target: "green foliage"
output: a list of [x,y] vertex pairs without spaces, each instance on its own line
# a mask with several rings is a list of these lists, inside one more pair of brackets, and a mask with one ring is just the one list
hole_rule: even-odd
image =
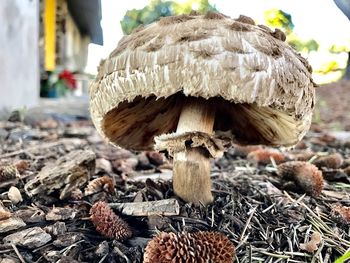
[[350,52],[350,40],[348,41],[349,43],[340,44],[339,46],[339,44],[335,44],[330,47],[329,50],[331,53],[335,53]]
[[308,53],[312,51],[317,51],[319,47],[319,44],[313,39],[306,40],[302,40],[292,33],[293,34],[289,35],[287,40],[289,44],[293,46],[297,51]]
[[291,32],[294,28],[294,24],[293,24],[291,15],[281,10],[277,9],[270,9],[264,12],[264,19],[268,25],[274,27],[281,28],[285,30],[287,34]]
[[282,29],[286,33],[287,37],[287,42],[300,52],[308,53],[312,51],[318,51],[319,45],[316,40],[313,39],[303,40],[296,36],[293,32],[294,26],[291,15],[281,10],[277,9],[271,9],[264,12],[264,19],[267,25],[273,27]]
[[337,259],[334,263],[344,263],[349,261],[350,259],[350,250],[347,251],[347,252]]
[[328,61],[320,66],[320,67],[317,71],[323,74],[326,74],[333,71],[337,71],[341,68],[340,67],[337,61],[333,60],[329,61]]
[[151,23],[157,20],[162,17],[181,14],[185,13],[189,13],[192,9],[196,9],[198,12],[203,13],[210,10],[216,10],[215,6],[209,4],[208,0],[189,0],[181,4],[174,1],[152,0],[148,5],[141,9],[136,9],[128,10],[125,15],[121,23],[122,29],[125,34],[131,34],[132,30],[142,24],[146,25]]
[[213,11],[217,11],[217,9],[213,6],[209,4],[208,0],[189,0],[184,3],[179,3],[173,2],[173,6],[174,14],[176,15],[190,13],[193,9],[201,13],[205,13],[210,10]]

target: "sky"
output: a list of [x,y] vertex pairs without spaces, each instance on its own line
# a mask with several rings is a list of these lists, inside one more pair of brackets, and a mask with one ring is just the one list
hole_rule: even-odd
[[[292,15],[292,20],[295,26],[293,31],[302,39],[309,39],[313,38],[320,44],[320,48],[325,50],[331,45],[335,43],[349,43],[350,39],[350,22],[345,16],[337,7],[332,0],[208,0],[211,4],[216,6],[219,11],[233,18],[235,18],[242,14],[252,17],[257,23],[264,24],[263,12],[274,7]],[[101,24],[103,31],[104,45],[100,46],[92,44],[89,45],[89,51],[88,64],[86,70],[91,73],[95,73],[100,60],[108,56],[111,51],[117,46],[118,42],[123,35],[120,24],[127,10],[136,8],[140,9],[147,5],[150,0],[101,0],[102,6],[102,19]],[[323,59],[323,56],[319,54],[318,59]],[[179,0],[176,2],[186,2],[186,0]]]

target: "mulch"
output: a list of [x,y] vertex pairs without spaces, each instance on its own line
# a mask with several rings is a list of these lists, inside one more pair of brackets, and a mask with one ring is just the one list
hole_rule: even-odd
[[[92,205],[98,201],[104,201],[108,203],[145,202],[175,198],[170,180],[172,164],[157,152],[132,152],[111,146],[102,141],[90,121],[84,120],[65,123],[50,119],[29,125],[19,122],[0,122],[0,262],[142,262],[145,247],[152,237],[161,231],[174,232],[218,231],[225,234],[236,246],[236,262],[333,262],[350,248],[350,210],[346,210],[350,205],[350,136],[328,132],[334,128],[334,120],[342,122],[348,117],[339,117],[336,109],[334,118],[327,119],[325,109],[321,108],[322,120],[313,124],[312,129],[294,149],[284,149],[279,151],[286,157],[285,161],[312,151],[314,155],[309,162],[315,162],[319,156],[337,153],[342,156],[342,163],[336,167],[319,166],[325,180],[323,192],[318,198],[307,195],[297,184],[282,179],[277,173],[276,164],[272,161],[265,164],[250,160],[239,147],[233,147],[221,158],[212,163],[212,175],[214,203],[208,206],[197,206],[177,200],[181,208],[177,215],[161,216],[156,214],[140,216],[125,215],[119,209],[113,209],[132,228],[132,237],[124,241],[110,239],[98,233],[91,221],[89,212]],[[322,239],[312,252],[302,249],[314,232],[321,233]],[[93,180],[104,176],[112,178],[113,187],[87,187]],[[56,174],[57,167],[51,169],[58,177],[53,181],[41,171],[50,164],[66,166]],[[79,163],[65,159],[64,164],[58,164],[57,160],[78,151],[82,154]],[[17,203],[9,192],[10,186],[15,186],[20,192],[23,200]],[[1,175],[1,167],[16,167],[14,177]],[[30,189],[41,189],[36,194]],[[67,194],[62,198],[63,187]],[[1,214],[10,215],[1,219]],[[349,213],[339,213],[340,209]],[[84,159],[85,154],[90,155]]]

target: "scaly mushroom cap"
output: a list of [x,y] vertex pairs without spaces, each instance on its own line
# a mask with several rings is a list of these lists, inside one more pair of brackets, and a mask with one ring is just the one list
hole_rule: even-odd
[[162,18],[157,22],[136,29],[129,35],[122,38],[117,47],[106,60],[101,62],[98,75],[90,87],[90,106],[92,119],[98,131],[107,139],[114,144],[137,150],[143,150],[152,148],[155,136],[175,132],[182,106],[186,96],[201,97],[216,106],[214,130],[217,134],[224,134],[242,144],[293,145],[297,143],[309,128],[315,97],[315,85],[311,77],[311,66],[294,49],[284,42],[286,36],[279,30],[272,31],[268,27],[254,24],[253,19],[243,16],[234,20],[219,13],[209,12],[204,15],[191,14]]

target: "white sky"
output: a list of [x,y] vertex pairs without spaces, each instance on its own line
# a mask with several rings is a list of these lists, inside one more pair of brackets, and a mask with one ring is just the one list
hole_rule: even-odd
[[[337,7],[332,0],[209,0],[210,3],[216,6],[219,11],[234,18],[242,14],[252,17],[258,23],[264,23],[263,15],[264,11],[273,8],[280,9],[292,15],[292,19],[295,26],[294,31],[300,38],[305,39],[313,38],[318,41],[322,48],[327,48],[331,45],[337,43],[342,44],[350,39],[350,22]],[[143,8],[150,1],[146,0],[102,0],[102,18],[101,25],[103,30],[104,42],[104,46],[90,44],[87,71],[93,73],[95,73],[100,60],[106,57],[116,47],[119,40],[123,35],[120,24],[120,22],[127,10],[136,8],[137,9]],[[183,2],[187,0],[178,0],[178,2]]]

